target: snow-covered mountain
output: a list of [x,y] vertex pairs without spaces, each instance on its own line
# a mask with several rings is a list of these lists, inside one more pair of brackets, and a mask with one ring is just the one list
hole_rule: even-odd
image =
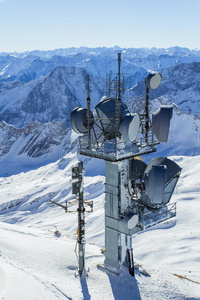
[[[19,127],[36,120],[41,122],[56,121],[63,121],[67,126],[69,123],[69,117],[66,113],[75,106],[86,105],[87,92],[86,91],[86,72],[92,74],[90,83],[91,87],[91,95],[93,107],[106,92],[105,84],[105,80],[99,77],[105,77],[107,73],[117,72],[117,59],[115,51],[104,51],[98,55],[90,54],[90,59],[83,59],[84,54],[81,53],[69,56],[54,56],[47,60],[36,59],[32,63],[33,70],[21,69],[19,73],[21,74],[23,78],[19,76],[17,81],[6,82],[2,81],[0,84],[0,119]],[[164,95],[177,104],[181,109],[187,113],[192,113],[200,116],[200,99],[199,78],[200,62],[193,62],[179,64],[162,70],[162,83],[158,89],[150,92],[150,99],[154,99]],[[145,92],[144,82],[144,78],[147,74],[147,69],[139,67],[134,63],[129,61],[125,51],[122,56],[122,72],[131,73],[134,78],[135,82],[140,82],[132,89],[132,96],[144,96]],[[193,57],[191,51],[190,56],[186,50],[181,52],[179,49],[174,53],[178,52],[180,57],[182,52],[183,57]],[[80,67],[64,67],[61,65],[75,65]],[[76,57],[82,62],[76,63]],[[149,69],[151,66],[151,58],[149,61]],[[24,84],[23,81],[30,81]]]
[[[21,59],[17,58],[13,61],[13,57],[10,56],[10,65],[8,61],[9,56],[2,57],[2,64],[1,61],[1,56],[0,58],[0,62],[2,66],[2,69],[0,69],[0,81],[2,82],[6,81],[7,82],[18,80],[22,82],[30,82],[30,81],[47,75],[55,69],[55,68],[60,66],[65,67],[77,67],[85,69],[87,73],[93,76],[105,78],[108,73],[117,73],[116,54],[114,51],[112,54],[103,52],[97,56],[92,53],[86,54],[79,53],[77,54],[65,56],[54,56],[49,59],[45,59],[37,58],[34,61],[33,57],[26,56]],[[135,84],[143,78],[148,74],[147,70],[125,59],[122,68],[122,72],[126,73],[130,73],[132,76],[132,83]]]
[[24,129],[19,129],[3,121],[4,122],[0,122],[0,176],[9,176],[18,173],[37,168],[40,166],[56,161],[64,156],[73,147],[73,140],[71,137],[71,130],[65,127],[64,123],[53,122],[45,123],[45,124],[37,122],[29,123]]
[[14,79],[13,75],[22,72],[22,70],[27,69],[31,64],[33,62],[38,59],[36,58],[38,57],[30,55],[24,56],[22,58],[6,54],[8,55],[2,56],[0,56],[0,80],[4,78],[11,81]]
[[[52,72],[44,77],[25,83],[19,81],[3,82],[0,83],[0,118],[3,122],[1,128],[1,134],[3,141],[1,145],[1,149],[2,157],[5,156],[4,161],[6,161],[7,153],[13,153],[13,150],[17,155],[17,160],[21,161],[23,151],[22,148],[16,150],[15,145],[19,143],[25,147],[29,162],[32,152],[26,149],[33,147],[33,152],[37,152],[44,165],[48,160],[44,159],[44,155],[48,154],[52,151],[52,145],[57,133],[61,130],[59,137],[59,149],[61,149],[63,144],[67,144],[64,151],[71,146],[70,135],[62,134],[62,126],[69,126],[70,113],[75,106],[86,107],[87,91],[87,75],[84,69],[76,67],[56,67]],[[159,150],[162,155],[195,155],[199,154],[200,144],[200,120],[199,101],[197,101],[200,96],[199,87],[199,74],[200,63],[195,62],[188,64],[182,64],[162,70],[162,82],[160,87],[156,91],[150,90],[150,108],[151,112],[156,111],[161,104],[172,104],[174,107],[174,115],[172,119],[168,143],[159,145]],[[136,96],[127,102],[131,112],[137,112],[141,113],[144,109],[144,97],[145,89],[143,80],[132,89],[132,95]],[[105,80],[101,78],[90,76],[90,93],[92,104],[92,110],[106,92],[105,84]],[[41,133],[45,130],[46,139],[39,142],[34,137],[38,129]],[[33,132],[28,139],[23,133],[27,131],[30,132],[30,127]],[[56,123],[55,135],[51,134]],[[30,144],[29,138],[34,141]],[[34,125],[27,125],[32,122]],[[51,126],[49,122],[54,122]],[[6,124],[6,123],[14,125],[12,126]],[[44,123],[48,123],[47,127]],[[46,146],[46,153],[44,150]],[[34,123],[36,121],[40,123]]]
[[[152,100],[161,96],[167,97],[172,101],[176,103],[184,112],[194,114],[200,116],[200,62],[194,62],[187,64],[181,64],[165,69],[161,71],[162,76],[162,80],[161,84],[157,90],[151,90],[149,95]],[[133,89],[133,95],[138,96],[145,95],[144,80],[136,85]]]
[[[53,121],[58,121],[63,122],[69,127],[69,123],[70,113],[75,107],[80,106],[86,107],[87,91],[87,75],[84,69],[72,67],[67,68],[63,67],[56,67],[49,75],[27,83],[23,83],[19,81],[5,82],[0,83],[0,120],[11,124],[19,128],[23,127],[30,122],[38,121],[43,123]],[[90,96],[92,100],[92,106],[94,107],[105,93],[105,80],[100,78],[90,76]]]
[[[83,48],[60,49],[51,51],[36,51],[29,53],[0,54],[0,189],[1,193],[0,204],[0,298],[6,300],[75,299],[115,299],[119,300],[130,299],[142,300],[149,299],[161,300],[170,299],[200,299],[199,226],[199,183],[200,116],[197,103],[200,94],[199,87],[199,62],[200,52],[176,47],[168,49],[153,49]],[[104,257],[100,250],[104,245],[104,168],[104,161],[81,156],[77,154],[77,135],[70,130],[69,125],[70,111],[77,106],[86,107],[87,91],[87,72],[90,76],[90,94],[93,108],[105,93],[105,72],[117,72],[117,51],[122,51],[122,71],[134,74],[134,84],[138,83],[132,91],[134,96],[127,104],[132,112],[142,112],[144,108],[144,78],[150,70],[162,70],[162,85],[154,92],[150,92],[150,112],[156,111],[161,104],[172,104],[174,108],[168,143],[159,145],[155,154],[142,156],[146,163],[153,156],[162,156],[177,155],[170,158],[178,163],[182,169],[181,176],[171,201],[177,201],[177,217],[133,236],[134,259],[137,266],[134,278],[130,276],[126,268],[122,266],[120,276],[97,269],[96,264],[104,262]],[[78,264],[74,250],[77,239],[77,213],[68,213],[48,201],[52,200],[64,204],[73,198],[71,191],[71,169],[79,160],[83,160],[85,169],[84,188],[85,199],[94,201],[94,212],[86,215],[86,269],[90,268],[89,276],[81,278],[73,276]],[[76,212],[77,206],[72,203],[71,210]],[[151,277],[145,275],[142,269],[147,270]],[[54,233],[58,230],[60,235]]]
[[[46,123],[34,122],[30,123],[23,128],[19,129],[3,121],[0,124],[0,172],[1,176],[6,176],[14,174],[44,165],[55,161],[61,158],[70,151],[76,151],[77,143],[77,134],[74,133],[61,122],[52,122]],[[167,98],[165,97],[161,97],[150,102],[150,111],[152,112],[157,110],[162,105],[173,105],[174,109],[171,123],[169,136],[167,144],[161,143],[157,148],[160,156],[177,155],[198,155],[200,147],[200,118],[192,114],[186,114],[176,105]],[[130,101],[127,104],[131,112],[135,112],[142,113],[144,109],[144,98],[135,98]],[[147,158],[159,155],[155,153],[153,154],[147,155]],[[103,169],[103,161],[100,168]],[[91,172],[91,174],[95,174],[95,172]],[[82,160],[86,158],[81,157]]]
[[132,84],[135,84],[146,76],[149,70],[158,71],[181,63],[200,62],[200,51],[190,50],[186,48],[173,47],[168,49],[144,48],[134,49],[136,48],[122,48],[118,47],[108,48],[89,48],[81,47],[79,48],[75,48],[61,49],[49,51],[36,51],[21,53],[8,54],[0,53],[0,81],[8,81],[19,80],[23,82],[27,82],[48,74],[55,68],[59,66],[63,66],[67,67],[72,66],[85,68],[86,72],[92,75],[105,78],[108,73],[117,72],[117,66],[116,62],[117,52],[121,51],[123,55],[122,72],[132,74]]
[[123,52],[132,53],[133,56],[143,57],[147,57],[149,55],[154,55],[158,56],[163,55],[168,55],[170,56],[175,55],[178,57],[188,56],[192,56],[196,57],[200,56],[200,50],[194,49],[190,49],[177,46],[172,47],[168,48],[155,48],[157,47],[149,48],[122,48],[118,46],[110,47],[94,47],[96,48],[85,47],[77,47],[63,48],[51,50],[43,51],[45,50],[40,50],[28,51],[20,53],[16,52],[12,53],[6,53],[4,52],[0,53],[0,56],[10,55],[16,57],[22,58],[29,55],[35,56],[43,58],[50,58],[56,55],[62,56],[73,55],[78,53],[87,54],[93,54],[98,55],[104,52],[110,52],[110,54],[121,51]]

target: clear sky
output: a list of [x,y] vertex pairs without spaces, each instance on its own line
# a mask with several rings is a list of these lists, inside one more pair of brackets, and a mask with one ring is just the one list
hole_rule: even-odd
[[200,0],[0,0],[0,52],[12,52],[16,51],[21,52],[28,50],[50,50],[52,49],[85,46],[92,47],[102,46],[111,47],[117,45],[121,47],[163,47],[165,48],[175,46],[187,47],[191,49],[200,48]]

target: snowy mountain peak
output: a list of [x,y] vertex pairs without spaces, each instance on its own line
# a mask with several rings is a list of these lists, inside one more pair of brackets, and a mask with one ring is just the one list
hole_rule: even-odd
[[[0,116],[0,120],[4,120],[8,123],[10,123],[19,128],[24,126],[30,122],[37,121],[42,122],[57,121],[64,122],[68,127],[69,123],[69,112],[73,110],[74,107],[79,106],[86,106],[87,92],[87,77],[84,69],[73,67],[57,67],[48,75],[31,82],[22,84],[14,82],[12,83],[1,83],[0,88],[2,91],[6,91],[6,93],[0,93],[0,100],[1,105]],[[90,91],[92,102],[92,106],[96,104],[105,92],[105,80],[90,76]],[[6,87],[12,87],[9,89]]]

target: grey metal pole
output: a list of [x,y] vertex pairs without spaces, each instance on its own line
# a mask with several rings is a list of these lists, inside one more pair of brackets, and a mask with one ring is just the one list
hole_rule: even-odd
[[90,122],[91,124],[90,115],[90,100],[89,85],[89,74],[87,74],[87,95],[88,93],[87,98],[87,121],[88,137],[88,148],[91,149],[91,135]]
[[121,78],[121,54],[119,51],[118,56],[118,88],[116,102],[115,114],[116,122],[116,134],[117,132],[116,136],[119,137],[120,137],[119,128],[120,121],[121,109],[121,80],[120,82]]
[[120,176],[119,163],[115,163],[107,161],[105,163],[105,175],[106,173],[105,180],[106,178],[105,187],[105,242],[105,246],[106,250],[105,255],[105,264],[109,265],[118,269],[120,265],[120,260],[121,254],[119,244],[119,237],[120,233],[110,224],[107,224],[109,220],[119,221],[120,217],[120,206],[121,202],[120,191]]
[[148,143],[148,139],[149,127],[149,87],[146,86],[146,92],[145,107],[145,142]]
[[111,87],[111,83],[110,74],[109,77],[109,95],[108,95],[110,99],[110,97],[111,91],[110,93]]
[[79,268],[78,272],[81,277],[85,268],[85,217],[84,213],[85,211],[83,197],[83,163],[82,161],[78,163],[79,184],[79,189],[78,193],[79,199],[79,203],[77,211],[78,211],[78,235],[79,253]]
[[120,75],[121,69],[121,54],[119,51],[118,56],[118,100],[121,100],[121,89],[120,82],[121,84],[120,80],[121,74]]

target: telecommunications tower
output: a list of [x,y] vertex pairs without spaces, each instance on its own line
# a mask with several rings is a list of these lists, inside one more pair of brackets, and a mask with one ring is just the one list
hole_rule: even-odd
[[162,77],[158,73],[150,74],[145,80],[146,97],[144,111],[140,114],[130,112],[126,104],[122,100],[129,89],[130,75],[121,73],[121,53],[118,53],[118,72],[107,76],[108,96],[104,96],[95,107],[94,115],[90,109],[89,76],[88,77],[88,86],[87,109],[78,107],[73,110],[71,114],[71,125],[73,130],[81,135],[79,138],[79,153],[87,156],[105,160],[105,266],[107,265],[119,269],[122,263],[128,265],[130,274],[134,275],[134,269],[132,251],[132,235],[145,228],[175,216],[176,214],[176,204],[169,204],[174,189],[180,175],[181,169],[176,163],[165,157],[159,157],[151,159],[148,165],[141,159],[141,156],[156,151],[156,146],[161,142],[167,142],[169,132],[170,122],[173,110],[173,106],[162,106],[150,116],[149,111],[149,93],[150,89],[155,89],[159,87]]

